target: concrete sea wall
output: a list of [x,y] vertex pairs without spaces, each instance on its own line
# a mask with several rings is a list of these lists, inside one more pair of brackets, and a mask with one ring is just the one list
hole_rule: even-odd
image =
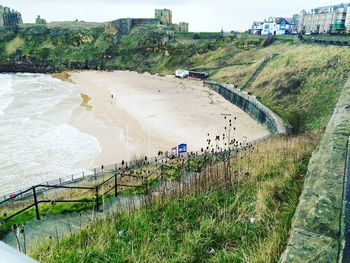
[[297,209],[293,219],[291,235],[286,248],[280,260],[281,263],[294,262],[338,262],[339,258],[342,253],[343,233],[342,227],[343,223],[343,210],[346,162],[348,149],[348,143],[350,132],[350,80],[344,88],[324,135],[321,143],[313,155],[310,161],[302,195],[301,195]]
[[285,126],[282,120],[274,113],[270,109],[265,106],[254,97],[243,91],[237,88],[232,85],[226,84],[222,84],[212,81],[205,81],[205,84],[231,102],[240,108],[247,113],[256,120],[262,125],[272,134],[285,134],[286,130]]
[[[280,263],[299,262],[344,262],[343,253],[346,232],[350,229],[344,229],[346,220],[344,213],[344,195],[345,185],[347,181],[345,172],[347,164],[350,130],[350,79],[345,86],[320,144],[314,153],[310,161],[303,190],[293,220],[291,234],[286,248],[280,259]],[[283,121],[254,97],[249,95],[245,92],[230,85],[207,81],[208,86],[239,107],[250,115],[265,127],[273,134],[285,134],[286,130]]]

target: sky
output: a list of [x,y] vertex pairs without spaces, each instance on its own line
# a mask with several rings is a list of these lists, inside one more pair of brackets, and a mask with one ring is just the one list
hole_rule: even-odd
[[150,18],[154,16],[154,9],[161,8],[167,8],[173,10],[173,22],[189,22],[190,26],[190,31],[201,31],[216,32],[221,30],[228,31],[234,30],[239,31],[244,31],[251,27],[252,21],[260,21],[272,16],[290,17],[294,14],[298,14],[302,10],[310,11],[313,8],[327,5],[340,4],[341,0],[337,1],[329,0],[260,0],[165,0],[0,0],[0,5],[8,6],[21,12],[23,19],[25,23],[33,23],[37,15],[40,15],[48,21],[71,21],[77,19],[86,21],[103,22],[125,17],[146,18]]

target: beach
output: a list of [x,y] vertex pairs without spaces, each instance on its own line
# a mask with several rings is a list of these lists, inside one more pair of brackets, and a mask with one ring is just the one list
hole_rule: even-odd
[[[211,144],[215,144],[215,136],[225,134],[225,141],[229,138],[246,143],[268,135],[268,131],[247,114],[204,85],[202,81],[187,79],[177,79],[173,76],[162,76],[124,71],[105,72],[95,71],[83,71],[81,72],[70,72],[68,80],[80,86],[81,104],[74,108],[72,115],[68,123],[82,132],[97,138],[101,149],[100,153],[91,164],[91,168],[130,160],[143,156],[153,157],[157,155],[159,151],[165,152],[182,143],[188,144],[188,151],[199,151],[207,146],[207,139],[211,138]],[[233,120],[232,125],[229,133],[229,119]],[[222,139],[219,143],[223,148],[224,144]]]

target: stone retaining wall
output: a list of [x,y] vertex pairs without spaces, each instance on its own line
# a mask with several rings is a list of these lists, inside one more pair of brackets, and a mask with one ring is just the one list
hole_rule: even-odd
[[350,81],[348,81],[343,90],[338,103],[327,127],[321,143],[311,158],[303,190],[293,221],[291,235],[286,248],[280,260],[281,263],[298,262],[338,262],[343,237],[341,228],[342,222],[343,195],[344,189],[348,139],[350,134]]
[[212,81],[204,81],[209,87],[217,92],[232,103],[240,108],[247,113],[261,124],[272,134],[285,134],[286,130],[285,126],[282,120],[274,113],[260,102],[254,97],[243,91],[237,88],[232,85],[226,84],[222,84]]

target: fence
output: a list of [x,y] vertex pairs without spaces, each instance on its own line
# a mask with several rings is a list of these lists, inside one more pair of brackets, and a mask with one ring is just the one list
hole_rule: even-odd
[[[250,143],[238,143],[225,149],[211,148],[197,153],[192,152],[185,155],[168,158],[162,158],[158,157],[148,161],[146,159],[120,166],[109,166],[109,170],[104,167],[96,170],[96,178],[94,173],[88,181],[84,180],[68,185],[38,185],[27,189],[30,193],[27,197],[8,199],[0,204],[0,208],[9,207],[15,212],[1,220],[8,229],[1,229],[5,243],[10,245],[25,253],[36,246],[38,242],[51,237],[58,242],[60,238],[79,230],[88,225],[93,220],[107,217],[110,213],[131,212],[138,207],[147,207],[155,201],[164,200],[164,198],[175,198],[184,194],[200,193],[209,189],[214,189],[221,183],[229,185],[234,185],[237,178],[237,171],[233,171],[236,162],[243,157],[237,158],[239,154],[250,156],[254,144],[265,140],[271,136],[266,136]],[[68,215],[50,212],[55,203],[77,203],[82,202],[91,205],[77,212],[69,206]],[[29,209],[34,209],[30,218],[25,216],[17,221],[12,220]],[[52,203],[42,208],[40,204]],[[208,174],[215,175],[212,179]],[[13,223],[17,225],[13,230]],[[36,218],[42,220],[30,220]],[[64,195],[65,191],[70,193]],[[242,174],[246,174],[243,170]]]
[[[34,207],[36,219],[40,220],[40,204],[47,203],[92,203],[96,211],[100,208],[101,198],[113,192],[113,196],[117,197],[120,189],[130,188],[139,189],[146,195],[149,193],[151,186],[158,187],[157,183],[164,180],[167,175],[168,170],[177,169],[177,176],[183,176],[187,172],[195,171],[200,172],[208,158],[214,158],[219,159],[229,155],[238,154],[252,146],[251,145],[267,139],[271,136],[267,136],[244,145],[240,143],[226,149],[221,148],[203,149],[200,153],[194,152],[183,155],[168,157],[155,157],[149,160],[147,158],[126,163],[112,165],[95,169],[91,175],[87,176],[82,173],[81,177],[77,177],[71,176],[71,180],[66,180],[60,179],[52,181],[54,184],[49,183],[36,185],[22,191],[12,194],[0,201],[0,207],[3,209],[7,207],[16,208],[17,206],[19,210],[9,215],[6,214],[0,221],[0,223],[6,222]],[[67,190],[70,193],[66,194]],[[74,196],[79,197],[74,199]]]
[[348,35],[316,35],[304,36],[304,34],[302,39],[303,43],[311,43],[327,45],[347,46],[350,46],[350,36]]
[[285,128],[282,120],[275,114],[265,106],[261,103],[254,97],[232,85],[226,84],[222,84],[212,81],[205,81],[205,84],[209,85],[210,87],[232,103],[240,108],[247,113],[256,120],[267,129],[270,133],[275,134],[286,134],[286,128]]
[[[115,198],[119,194],[118,189],[125,188],[142,188],[146,195],[148,191],[148,181],[160,168],[155,168],[152,172],[148,171],[145,175],[133,175],[131,168],[126,166],[122,169],[116,169],[107,173],[100,172],[100,176],[97,178],[97,172],[91,185],[90,186],[88,181],[81,185],[66,185],[58,184],[54,185],[46,184],[39,184],[17,194],[5,199],[0,202],[0,207],[20,207],[19,210],[12,214],[4,216],[0,221],[1,224],[19,215],[32,208],[35,209],[36,220],[40,220],[40,210],[39,205],[45,203],[93,203],[96,210],[99,210],[101,198],[113,192]],[[72,198],[67,198],[65,195],[65,191],[71,191],[74,190],[74,193],[70,192],[68,196],[76,196],[81,197],[76,199]],[[127,178],[132,179],[134,184],[127,183]],[[76,179],[73,183],[77,183]],[[12,206],[15,202],[16,206]]]
[[[61,186],[75,184],[85,182],[83,181],[95,180],[107,173],[111,173],[117,170],[128,168],[139,168],[144,165],[154,163],[158,161],[159,157],[155,157],[148,160],[141,159],[128,162],[123,162],[118,164],[114,164],[106,166],[102,166],[98,168],[95,168],[91,170],[81,172],[76,174],[72,174],[65,177],[52,180],[46,182],[41,184],[47,186],[49,185],[54,186]],[[0,197],[0,206],[5,200],[17,198],[15,199],[32,197],[33,193],[30,189],[21,190],[5,194]],[[45,187],[43,187],[36,192],[46,191]]]

